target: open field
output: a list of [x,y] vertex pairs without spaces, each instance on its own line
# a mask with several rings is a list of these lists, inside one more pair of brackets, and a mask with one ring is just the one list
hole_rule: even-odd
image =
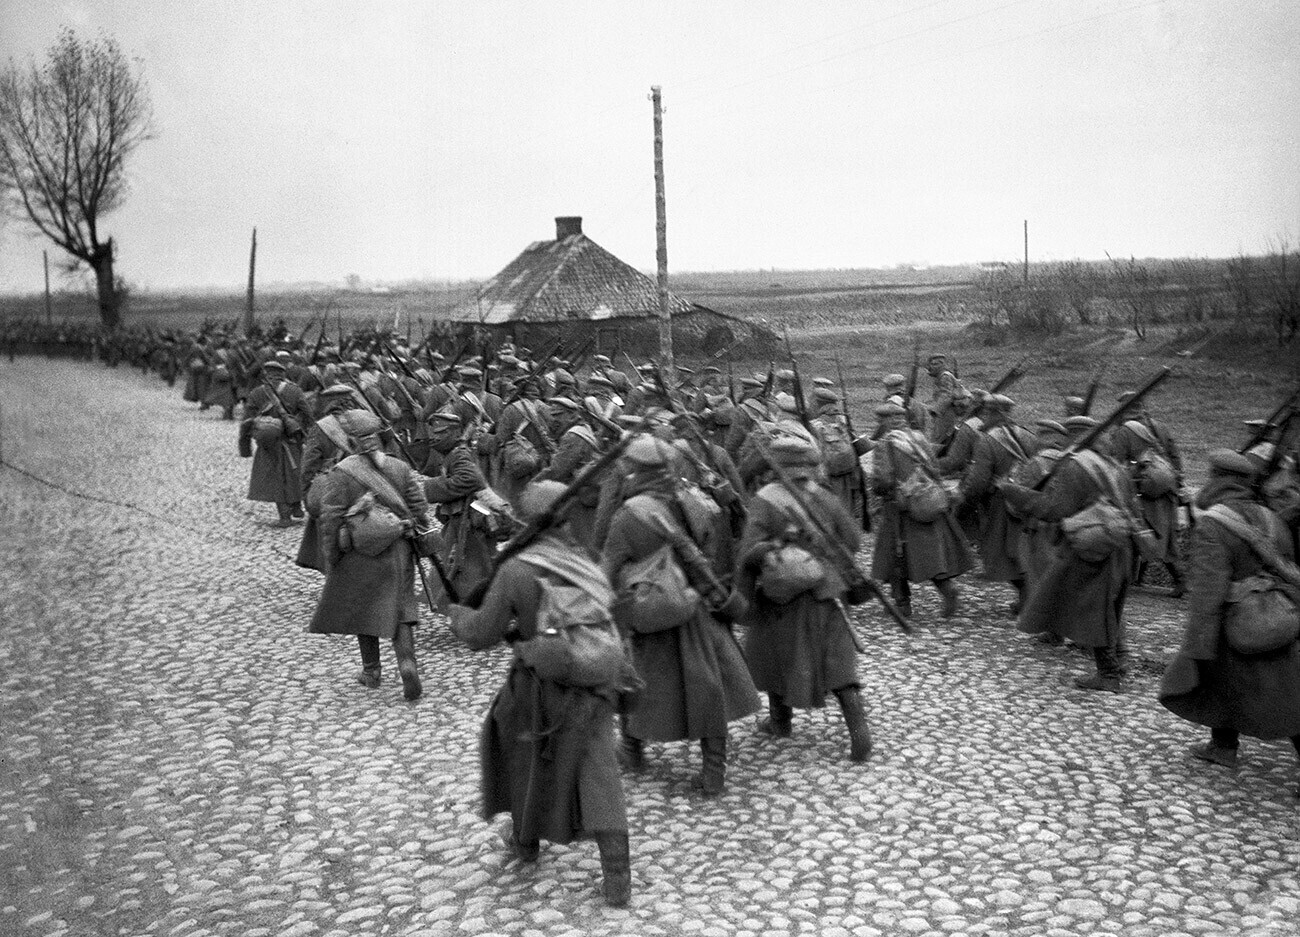
[[[79,361],[0,360],[4,457],[61,487],[0,468],[0,836],[0,933],[36,937],[95,935],[361,937],[404,934],[615,935],[741,937],[813,935],[1100,934],[1152,937],[1209,932],[1291,935],[1299,908],[1300,837],[1294,756],[1288,743],[1245,741],[1237,775],[1189,760],[1183,749],[1204,735],[1155,703],[1157,677],[1179,639],[1185,606],[1158,589],[1135,589],[1128,606],[1135,673],[1121,697],[1074,690],[1070,679],[1092,666],[1083,652],[1043,647],[1010,627],[1005,587],[964,576],[962,613],[941,621],[932,589],[916,591],[916,634],[904,636],[871,605],[852,609],[853,625],[870,650],[859,661],[877,751],[865,767],[847,762],[844,727],[834,710],[798,714],[790,741],[760,738],[749,719],[731,724],[728,791],[711,801],[690,792],[699,752],[688,744],[650,745],[648,771],[625,779],[632,828],[633,903],[623,911],[600,906],[593,846],[546,847],[535,867],[507,858],[496,830],[477,816],[476,736],[508,652],[471,653],[451,638],[441,617],[426,613],[416,639],[427,695],[407,705],[392,677],[376,692],[355,685],[355,644],[303,634],[321,579],[290,563],[300,530],[270,528],[271,508],[244,501],[249,464],[235,457],[235,429],[150,376]],[[809,358],[837,347],[825,336],[805,336]],[[83,499],[72,491],[141,506],[149,512]]]

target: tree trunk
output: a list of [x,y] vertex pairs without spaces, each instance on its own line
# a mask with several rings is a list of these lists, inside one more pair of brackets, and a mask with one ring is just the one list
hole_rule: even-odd
[[119,297],[115,287],[113,265],[113,242],[111,237],[106,243],[98,247],[90,262],[96,278],[98,302],[102,324],[109,329],[116,329],[120,323]]

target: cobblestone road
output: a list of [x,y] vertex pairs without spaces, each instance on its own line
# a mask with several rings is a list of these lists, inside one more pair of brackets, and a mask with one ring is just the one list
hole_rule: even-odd
[[273,508],[243,501],[248,463],[235,457],[235,426],[181,401],[179,392],[127,369],[22,359],[0,365],[2,457],[71,488],[145,506],[157,516],[73,498],[5,469],[0,474],[0,933],[7,935],[122,935],[636,934],[640,935],[949,934],[1296,934],[1300,929],[1300,841],[1294,757],[1287,744],[1245,741],[1238,775],[1190,761],[1183,749],[1202,735],[1155,703],[1156,676],[1177,640],[1182,604],[1140,590],[1129,607],[1138,670],[1125,696],[1088,694],[1069,685],[1090,663],[1082,653],[1044,648],[1009,628],[1004,589],[971,580],[963,618],[939,621],[933,594],[921,595],[914,637],[890,629],[870,607],[855,622],[870,651],[860,659],[878,752],[869,766],[852,766],[837,714],[798,715],[792,740],[759,740],[749,720],[732,725],[728,790],[712,801],[688,789],[699,754],[683,745],[651,746],[649,771],[627,781],[633,844],[633,904],[622,911],[601,906],[594,846],[547,847],[535,867],[507,859],[496,830],[476,817],[478,725],[508,660],[503,652],[474,655],[453,642],[440,619],[427,617],[417,636],[427,695],[407,705],[395,679],[373,692],[354,684],[355,644],[303,634],[320,579],[290,564],[300,531],[272,529]]

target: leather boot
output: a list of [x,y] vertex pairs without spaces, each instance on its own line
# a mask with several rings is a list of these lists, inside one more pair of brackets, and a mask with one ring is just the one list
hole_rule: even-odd
[[1181,598],[1185,595],[1186,591],[1185,581],[1181,571],[1174,563],[1165,563],[1166,569],[1172,580],[1172,585],[1171,598]]
[[641,771],[644,767],[644,744],[642,740],[630,734],[628,730],[626,715],[620,718],[621,732],[617,758],[624,769],[635,772]]
[[700,739],[700,744],[703,760],[701,774],[692,780],[692,786],[708,796],[716,796],[722,792],[725,781],[726,757],[726,736]]
[[835,691],[849,732],[851,742],[850,753],[850,760],[858,763],[867,761],[872,751],[872,742],[859,688],[849,687]]
[[910,585],[906,580],[898,580],[890,584],[890,592],[895,605],[904,618],[911,618],[913,613],[912,609]]
[[394,651],[398,661],[398,669],[402,680],[405,699],[412,701],[418,699],[422,694],[422,687],[415,656],[412,624],[406,623],[398,624],[393,640]]
[[605,903],[612,907],[623,907],[629,903],[631,894],[630,859],[629,838],[627,832],[601,832],[594,835],[599,851],[602,873],[602,891]]
[[957,614],[958,606],[958,594],[956,586],[952,579],[947,578],[933,580],[934,585],[942,597],[943,601],[940,614],[944,618],[950,618]]
[[758,732],[776,738],[787,738],[791,736],[793,710],[783,702],[777,694],[768,694],[769,706],[769,715],[758,723]]
[[373,689],[381,686],[381,667],[377,665],[373,667],[367,666],[358,671],[357,678],[357,682],[364,687]]

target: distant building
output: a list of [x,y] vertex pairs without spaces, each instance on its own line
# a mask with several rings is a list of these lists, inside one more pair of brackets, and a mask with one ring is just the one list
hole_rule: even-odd
[[[580,216],[556,217],[556,239],[534,242],[471,297],[453,309],[449,318],[461,326],[478,326],[531,348],[559,336],[576,343],[594,335],[602,352],[609,354],[623,350],[640,355],[653,354],[658,348],[659,301],[656,282],[601,247],[583,233]],[[755,353],[770,347],[776,337],[767,329],[688,301],[670,292],[668,299],[672,320],[675,349],[680,353],[713,353],[743,338]]]

